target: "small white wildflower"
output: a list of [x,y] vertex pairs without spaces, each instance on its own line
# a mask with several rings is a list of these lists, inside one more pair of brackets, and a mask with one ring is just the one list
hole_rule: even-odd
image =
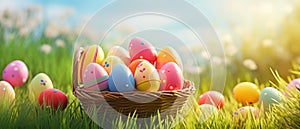
[[223,59],[219,57],[215,57],[217,56],[211,58],[211,63],[215,64],[216,65],[221,65],[223,61]]
[[243,65],[250,70],[256,70],[258,68],[257,65],[254,60],[250,59],[246,59],[243,61]]
[[65,42],[63,40],[59,39],[58,38],[55,42],[55,43],[57,46],[58,47],[65,47]]
[[227,34],[223,36],[222,41],[223,41],[225,46],[228,45],[232,44],[233,42],[232,36],[229,34]]
[[273,42],[272,39],[264,39],[262,42],[262,44],[264,47],[268,47],[272,46]]
[[207,51],[203,50],[205,51],[201,51],[201,56],[205,59],[210,59],[210,55]]
[[225,50],[226,55],[229,56],[234,56],[238,51],[237,47],[235,45],[231,44],[232,45],[227,46]]
[[46,54],[49,54],[51,52],[52,48],[51,46],[47,44],[43,44],[40,49],[40,50]]

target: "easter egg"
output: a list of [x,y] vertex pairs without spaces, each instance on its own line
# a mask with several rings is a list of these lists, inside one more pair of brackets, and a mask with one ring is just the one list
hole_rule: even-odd
[[32,80],[29,85],[29,93],[30,97],[32,100],[36,100],[39,96],[42,91],[47,90],[45,89],[53,88],[53,85],[51,80],[47,74],[43,73],[40,73],[36,75]]
[[129,65],[131,61],[130,60],[129,52],[122,47],[120,46],[115,46],[113,47],[109,50],[109,51],[107,55],[107,57],[112,56],[116,56],[120,58],[126,65]]
[[68,102],[68,99],[64,92],[61,91],[57,89],[52,88],[48,88],[50,89],[47,89],[41,92],[38,98],[38,99],[40,106],[44,106],[53,108],[57,110],[58,109],[64,110],[67,106]]
[[171,47],[168,46],[163,48],[158,52],[156,64],[156,67],[158,70],[161,69],[162,66],[169,62],[175,62],[182,70],[182,62],[180,57],[175,50]]
[[8,82],[14,87],[19,87],[21,86],[27,81],[28,77],[28,69],[25,63],[19,60],[15,60],[7,65],[4,70],[2,74],[2,78],[3,80]]
[[119,57],[115,56],[110,56],[106,58],[103,63],[102,66],[107,72],[109,75],[111,71],[111,69],[115,66],[113,65],[120,64],[124,64],[124,63]]
[[199,105],[200,113],[200,120],[199,118],[200,122],[204,122],[209,118],[214,115],[217,115],[218,114],[218,110],[215,106],[208,104],[201,104],[203,105]]
[[137,59],[133,61],[129,64],[131,65],[128,65],[128,66],[134,76],[137,66],[143,61],[147,61],[148,60],[141,59]]
[[223,107],[225,103],[225,99],[223,95],[224,94],[219,93],[221,92],[213,91],[208,91],[201,95],[198,101],[199,106],[200,105],[204,104],[208,104],[213,105],[220,109],[221,108]]
[[286,87],[286,91],[284,92],[285,96],[288,96],[286,97],[290,98],[294,95],[299,94],[300,90],[300,79],[298,78],[299,79],[295,79],[290,82]]
[[131,72],[127,66],[123,64],[117,64],[112,68],[111,73],[109,76],[108,82],[109,90],[113,92],[130,92],[135,90],[135,80]]
[[149,62],[147,61],[142,61],[137,67],[134,76],[136,80],[136,86],[139,91],[144,91],[155,92],[159,90],[160,86],[160,80],[159,75],[157,71],[153,65]]
[[148,60],[152,65],[156,61],[157,55],[157,53],[155,49],[152,45],[152,44],[145,40],[138,38],[134,38],[130,41],[129,48],[129,52],[131,59],[131,61],[133,61],[137,59],[143,59]]
[[282,95],[283,96],[281,92],[276,89],[272,87],[267,87],[265,88],[261,91],[261,93],[259,99],[259,106],[264,108],[265,111],[269,111],[269,108],[276,104],[278,104],[282,102],[281,97],[282,99]]
[[257,85],[253,83],[249,82],[243,82],[238,84],[234,87],[233,92],[233,96],[238,102],[243,104],[244,105],[252,104],[257,102],[259,98],[260,91]]
[[254,118],[258,118],[259,116],[259,109],[251,106],[244,106],[246,107],[242,107],[237,110],[239,111],[234,112],[234,117],[238,119],[238,120],[242,120],[240,118],[244,119],[244,120],[248,118],[249,117],[254,116]]
[[84,88],[86,89],[98,91],[102,91],[108,88],[108,78],[109,78],[108,74],[104,68],[98,64],[96,63],[90,63],[87,67],[84,73],[83,82]]
[[0,81],[0,102],[5,101],[11,101],[15,99],[15,93],[13,88],[8,82],[4,81]]
[[172,62],[167,62],[159,71],[159,75],[161,80],[160,89],[161,90],[181,90],[183,88],[183,84],[184,80],[181,69],[179,67],[176,63]]
[[82,83],[83,81],[83,77],[84,71],[86,68],[88,64],[93,63],[97,63],[101,65],[103,63],[104,59],[104,53],[101,47],[97,45],[93,45],[88,47],[84,50],[84,51],[82,55],[78,64],[78,74],[79,82]]

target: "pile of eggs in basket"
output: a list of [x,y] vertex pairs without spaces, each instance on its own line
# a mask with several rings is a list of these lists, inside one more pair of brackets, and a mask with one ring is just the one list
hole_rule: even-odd
[[147,41],[143,39],[138,38],[134,38],[130,40],[128,51],[124,48],[117,46],[112,47],[109,51],[106,58],[103,51],[101,47],[97,45],[93,45],[88,47],[84,50],[82,55],[79,61],[78,68],[78,77],[79,83],[83,84],[84,89],[96,91],[127,92],[136,91],[134,90],[152,92],[168,90],[181,90],[183,87],[183,82],[184,80],[182,72],[182,63],[180,58],[177,52],[171,47],[167,46],[163,48],[157,53],[156,49]]

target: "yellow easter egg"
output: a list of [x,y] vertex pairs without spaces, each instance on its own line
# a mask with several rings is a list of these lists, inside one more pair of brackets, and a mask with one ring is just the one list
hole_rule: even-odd
[[81,57],[78,65],[78,74],[79,82],[83,83],[83,77],[84,71],[86,68],[88,64],[92,63],[96,63],[100,65],[103,63],[104,59],[104,53],[101,47],[97,45],[93,45],[86,48]]
[[238,102],[244,104],[242,105],[247,105],[255,103],[259,100],[260,91],[257,85],[253,83],[249,82],[243,82],[238,84],[234,87],[233,92],[233,96]]
[[175,62],[182,70],[182,63],[181,59],[179,55],[172,47],[167,46],[163,48],[158,52],[158,54],[156,64],[156,68],[159,70],[162,66],[169,62]]
[[119,64],[124,64],[124,63],[119,57],[115,56],[111,56],[107,57],[103,62],[102,65],[105,70],[106,70],[109,75],[110,75],[111,69],[112,69],[114,65]]
[[35,101],[36,100],[37,100],[41,92],[49,88],[53,88],[53,84],[50,78],[47,74],[43,73],[40,73],[36,75],[32,80],[29,85],[29,94],[30,99]]
[[155,92],[159,90],[160,86],[160,80],[159,75],[157,71],[153,65],[149,62],[145,60],[144,59],[137,67],[134,75],[136,82],[136,86],[138,90],[143,91]]

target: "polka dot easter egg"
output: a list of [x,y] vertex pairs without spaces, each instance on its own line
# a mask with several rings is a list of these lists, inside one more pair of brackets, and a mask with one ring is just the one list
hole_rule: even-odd
[[133,76],[131,72],[127,66],[123,64],[117,64],[112,68],[111,73],[111,75],[110,73],[108,82],[109,90],[112,92],[130,92],[135,90],[135,81]]
[[53,85],[51,80],[47,74],[43,73],[40,73],[36,75],[32,80],[29,85],[29,91],[30,99],[33,100],[37,100],[38,97],[40,93],[44,90],[51,88],[53,88]]
[[129,48],[129,52],[131,59],[131,61],[133,61],[137,59],[143,59],[148,60],[153,65],[157,58],[157,53],[154,47],[148,41],[138,38],[134,38],[130,41]]
[[158,70],[161,69],[162,66],[169,62],[175,62],[182,70],[182,62],[180,57],[175,50],[171,47],[167,46],[167,47],[162,48],[158,53],[156,64],[156,67]]
[[266,87],[268,88],[264,88],[261,92],[259,99],[259,106],[265,109],[263,110],[265,111],[269,111],[271,107],[284,101],[282,100],[283,94],[279,91],[276,89],[272,87]]
[[296,95],[299,94],[300,90],[300,79],[298,78],[299,79],[295,79],[290,82],[286,87],[286,91],[284,92],[285,96],[289,97],[287,98],[291,98],[291,97]]
[[131,61],[130,60],[129,52],[122,47],[120,46],[115,46],[113,47],[109,50],[109,51],[107,55],[107,57],[112,56],[116,56],[120,58],[126,65],[129,65]]
[[[259,116],[259,109],[251,106],[244,106],[246,107],[242,107],[237,110],[239,111],[234,112],[234,118],[239,121],[241,120],[245,120],[249,118],[247,117],[251,117],[252,115],[256,118],[260,117]],[[241,118],[243,119],[240,119]]]
[[183,87],[183,82],[184,80],[181,69],[179,67],[176,63],[173,62],[169,62],[163,66],[159,71],[159,75],[161,80],[161,83],[160,90],[181,90]]
[[4,70],[2,74],[2,79],[8,82],[14,87],[19,87],[21,86],[27,81],[28,77],[28,69],[25,63],[19,60],[15,60],[7,65]]
[[111,56],[107,57],[104,61],[102,65],[105,70],[106,70],[109,75],[111,71],[111,69],[115,66],[113,65],[120,64],[124,64],[124,63],[119,57],[115,56]]
[[78,74],[79,82],[82,83],[83,81],[83,77],[84,71],[86,68],[88,64],[93,63],[97,63],[101,65],[103,63],[104,59],[104,53],[101,47],[97,45],[93,45],[86,48],[81,57],[78,65]]
[[15,98],[15,93],[13,88],[8,82],[4,81],[0,81],[0,102],[6,101],[10,101],[9,102],[14,100]]
[[150,63],[148,61],[144,60],[137,66],[134,76],[136,80],[136,86],[139,91],[144,91],[155,92],[159,90],[160,86],[160,80],[159,75],[157,71],[154,66]]
[[57,110],[58,109],[64,110],[67,106],[68,102],[68,99],[64,92],[61,91],[57,89],[51,88],[49,89],[47,89],[41,92],[38,98],[38,99],[40,106],[44,106],[53,108]]
[[108,74],[105,69],[98,64],[96,63],[92,63],[88,65],[85,71],[83,81],[84,88],[86,89],[98,91],[102,91],[107,89],[108,87]]
[[257,102],[259,98],[260,91],[257,85],[253,83],[249,82],[243,82],[238,84],[234,87],[233,92],[233,96],[238,102],[244,104],[242,105],[247,105],[252,104]]
[[219,108],[219,109],[223,107],[225,103],[225,99],[223,95],[224,94],[219,93],[221,92],[213,91],[208,91],[201,95],[198,101],[199,106],[200,105],[204,104],[208,104],[213,105]]
[[135,60],[132,62],[130,62],[132,63],[128,66],[134,76],[137,66],[143,61],[147,61],[148,60],[141,59],[137,59]]

